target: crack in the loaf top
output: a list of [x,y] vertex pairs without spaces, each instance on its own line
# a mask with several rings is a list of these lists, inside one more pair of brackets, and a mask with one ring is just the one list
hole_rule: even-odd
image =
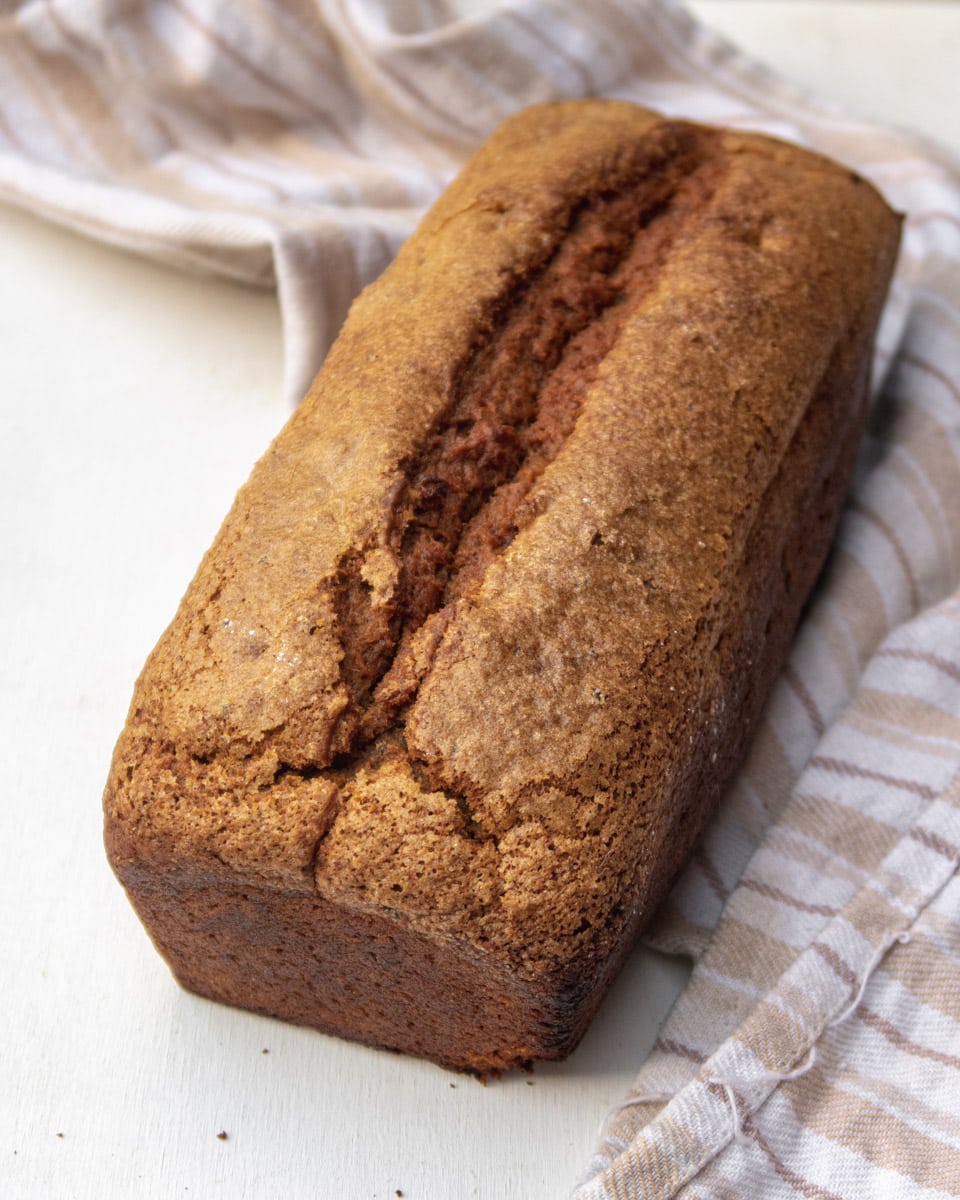
[[546,262],[518,281],[491,313],[453,387],[452,400],[415,456],[401,464],[402,480],[393,498],[387,545],[401,567],[392,600],[374,605],[372,588],[363,577],[363,551],[342,560],[333,590],[343,657],[340,672],[351,698],[331,737],[331,756],[342,763],[399,720],[415,695],[455,601],[479,587],[489,563],[507,547],[529,518],[524,502],[537,478],[555,457],[574,428],[584,394],[628,314],[653,287],[665,257],[695,205],[712,192],[721,166],[712,140],[690,134],[667,159],[626,186],[595,193],[570,210],[566,231]]

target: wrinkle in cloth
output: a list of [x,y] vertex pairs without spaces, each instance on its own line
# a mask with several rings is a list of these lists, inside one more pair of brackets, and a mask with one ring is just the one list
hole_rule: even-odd
[[302,395],[358,291],[379,273],[465,158],[510,111],[538,101],[591,94],[630,99],[670,114],[786,136],[840,159],[873,181],[906,217],[902,253],[875,354],[876,395],[858,469],[831,560],[812,600],[745,766],[648,935],[654,946],[693,958],[693,973],[626,1099],[607,1118],[599,1145],[574,1191],[577,1200],[758,1195],[839,1200],[960,1196],[960,510],[960,169],[950,154],[917,138],[856,119],[787,84],[665,0],[506,0],[498,5],[415,0],[26,0],[0,10],[0,198],[107,242],[185,268],[277,290],[284,321],[286,389],[292,403]]

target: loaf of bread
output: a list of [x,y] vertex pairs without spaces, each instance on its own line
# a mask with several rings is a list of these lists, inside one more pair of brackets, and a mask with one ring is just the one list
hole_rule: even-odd
[[872,187],[847,169],[780,141],[662,118],[624,102],[584,101],[534,107],[507,121],[450,186],[380,280],[360,296],[310,393],[252,473],[140,678],[105,793],[108,857],[157,947],[185,988],[209,997],[481,1074],[566,1055],[577,1042],[636,936],[655,909],[739,764],[829,546],[857,448],[875,329],[896,255],[900,222]]

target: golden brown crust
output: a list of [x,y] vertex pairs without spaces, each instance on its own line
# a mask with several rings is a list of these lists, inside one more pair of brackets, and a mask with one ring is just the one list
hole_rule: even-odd
[[[621,102],[587,101],[534,108],[506,123],[442,197],[382,279],[359,298],[310,395],[255,469],[139,682],[105,798],[110,859],[179,977],[198,991],[481,1071],[568,1051],[736,767],[828,546],[857,444],[873,333],[896,254],[898,222],[873,189],[840,166],[773,140],[672,122]],[[337,994],[390,987],[422,995],[430,1019],[373,1017],[362,1004],[331,1017]],[[303,957],[303,912],[323,927],[295,1001],[269,982],[270,950],[299,928],[285,953]],[[203,937],[243,962],[247,988],[195,963]],[[348,982],[331,963],[330,946],[386,940],[396,952],[353,956]]]

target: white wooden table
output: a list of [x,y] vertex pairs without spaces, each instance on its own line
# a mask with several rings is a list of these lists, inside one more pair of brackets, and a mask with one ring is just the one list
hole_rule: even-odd
[[[684,975],[683,966],[638,949],[583,1044],[568,1062],[484,1086],[430,1066],[210,1004],[180,992],[155,954],[106,865],[101,846],[99,795],[133,680],[250,466],[282,422],[280,321],[274,297],[189,279],[0,208],[0,458],[0,729],[0,1197],[46,1200],[93,1197],[326,1198],[341,1200],[553,1200],[566,1194],[589,1156],[602,1114],[622,1097]],[[861,112],[925,131],[960,150],[960,102],[953,69],[960,60],[960,4],[792,0],[699,0],[692,8],[776,68]]]

